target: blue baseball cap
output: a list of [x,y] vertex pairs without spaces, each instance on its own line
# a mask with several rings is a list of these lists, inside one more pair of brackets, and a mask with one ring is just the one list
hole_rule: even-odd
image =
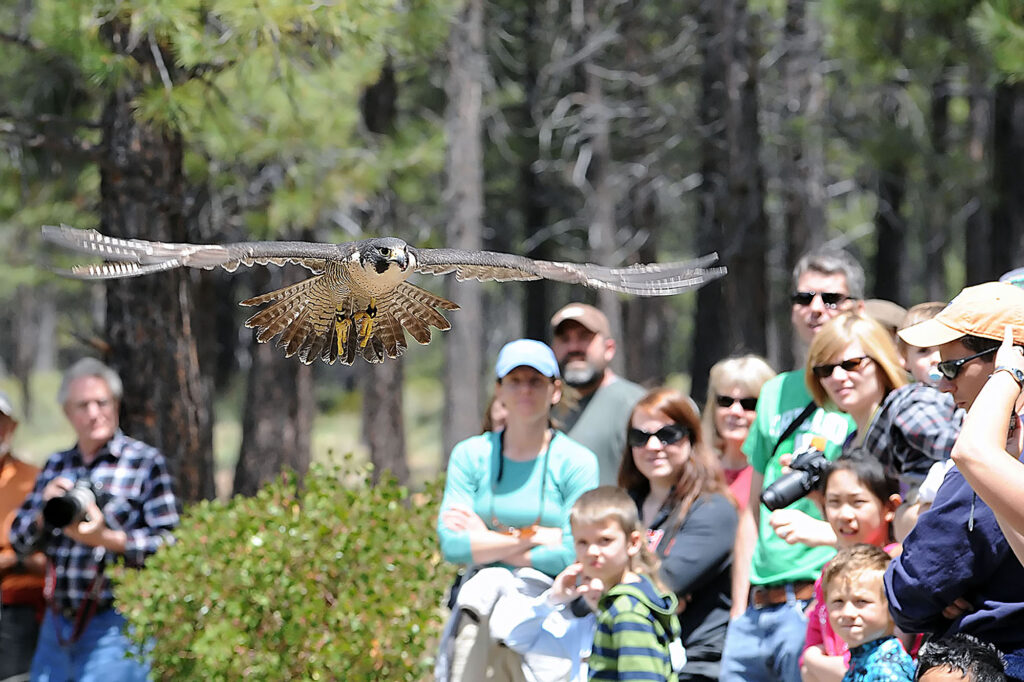
[[553,378],[559,378],[558,364],[552,349],[542,342],[530,339],[519,339],[506,344],[499,353],[495,369],[497,379],[501,379],[514,369],[521,366],[531,367],[545,376]]

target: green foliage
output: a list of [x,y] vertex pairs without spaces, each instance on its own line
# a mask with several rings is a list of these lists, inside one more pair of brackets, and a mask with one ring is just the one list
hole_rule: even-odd
[[228,502],[200,502],[187,510],[177,533],[177,543],[150,558],[144,571],[116,570],[118,604],[134,628],[134,638],[154,641],[151,657],[155,674],[166,680],[233,680],[247,678],[271,680],[362,679],[413,680],[424,678],[441,625],[440,603],[450,572],[437,570],[441,562],[434,529],[441,483],[432,483],[423,494],[411,495],[389,476],[372,486],[367,470],[340,472],[315,465],[300,485],[288,474],[250,498],[237,497]]
[[980,4],[970,18],[970,26],[975,32],[980,42],[986,46],[991,53],[996,66],[1011,82],[1017,82],[1024,78],[1024,5],[1018,0],[989,0]]

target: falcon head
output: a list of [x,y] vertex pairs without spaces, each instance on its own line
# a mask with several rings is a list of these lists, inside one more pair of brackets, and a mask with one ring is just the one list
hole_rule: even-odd
[[372,268],[378,275],[382,275],[396,265],[399,271],[404,273],[408,268],[410,261],[406,243],[400,239],[391,237],[366,240],[359,249],[359,264],[365,270]]

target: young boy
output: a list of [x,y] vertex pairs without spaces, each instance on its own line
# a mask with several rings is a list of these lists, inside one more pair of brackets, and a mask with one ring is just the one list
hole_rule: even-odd
[[972,636],[961,633],[944,639],[928,642],[921,650],[918,660],[916,682],[1005,682],[1004,663],[999,650],[990,643],[981,642]]
[[[911,346],[897,336],[897,348],[900,354],[903,366],[913,377],[915,381],[935,387],[941,377],[938,373],[936,366],[940,360],[938,347],[921,347]],[[899,327],[901,330],[923,321],[934,317],[945,308],[946,303],[933,301],[915,305],[908,310]]]
[[890,559],[889,555],[881,548],[865,544],[860,544],[840,550],[823,572],[823,585],[830,623],[834,631],[849,646],[851,657],[848,669],[842,682],[913,682],[914,663],[894,634],[894,625],[883,590],[883,576]]
[[573,507],[570,518],[577,559],[591,584],[601,585],[602,592],[597,604],[597,625],[588,664],[590,680],[640,679],[662,681],[675,681],[684,661],[680,637],[681,629],[676,615],[677,601],[674,594],[666,592],[657,585],[657,559],[647,550],[635,502],[622,490],[612,486],[603,486],[581,495]]

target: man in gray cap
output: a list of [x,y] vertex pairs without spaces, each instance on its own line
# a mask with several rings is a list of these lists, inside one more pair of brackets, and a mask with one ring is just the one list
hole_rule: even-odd
[[44,605],[43,585],[46,563],[45,555],[38,552],[26,556],[18,553],[10,546],[9,533],[13,518],[34,485],[39,469],[16,458],[11,453],[11,445],[18,422],[9,397],[0,391],[0,603],[0,681],[26,675],[29,671],[38,636],[39,622]]
[[578,402],[572,407],[560,405],[555,408],[554,415],[568,435],[598,455],[600,485],[615,485],[620,461],[624,452],[627,423],[635,404],[646,393],[644,388],[615,374],[609,366],[616,353],[616,341],[611,337],[608,319],[599,309],[583,303],[571,303],[555,313],[550,322],[553,337],[551,346],[557,358],[564,383],[575,389],[579,396]]

